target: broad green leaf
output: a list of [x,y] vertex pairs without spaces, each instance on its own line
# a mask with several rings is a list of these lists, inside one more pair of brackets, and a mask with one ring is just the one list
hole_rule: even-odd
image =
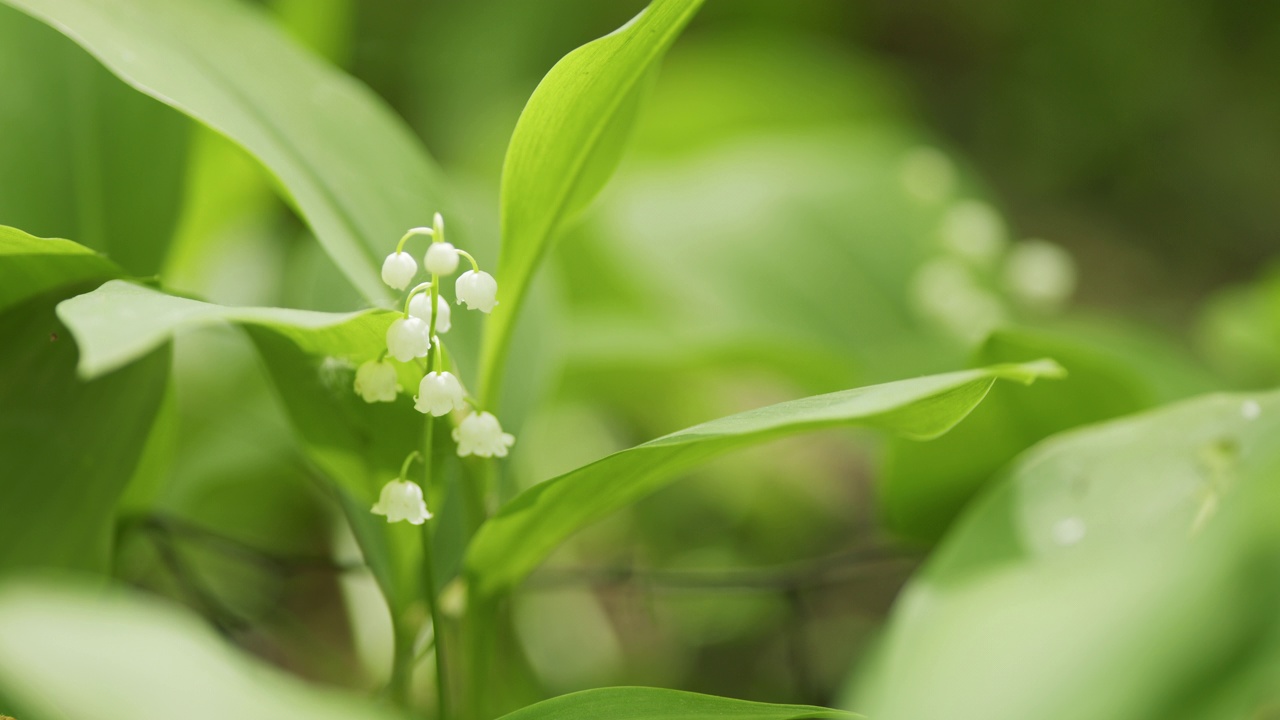
[[121,275],[120,269],[108,259],[81,245],[67,240],[35,237],[11,227],[0,226],[0,311],[27,298],[64,286],[96,279],[114,278]]
[[75,377],[76,345],[54,315],[54,305],[71,287],[22,301],[0,314],[0,458],[5,481],[0,483],[0,523],[5,539],[0,545],[0,570],[21,566],[52,566],[103,571],[108,567],[116,502],[125,489],[140,458],[164,393],[169,358],[166,350],[153,351],[130,368],[89,382]]
[[501,194],[503,248],[498,268],[499,304],[489,319],[481,362],[481,389],[490,403],[494,402],[514,321],[535,269],[564,222],[584,207],[604,185],[619,161],[645,94],[662,56],[700,7],[702,0],[653,0],[649,7],[621,29],[570,52],[549,71],[530,98],[514,130],[504,164]]
[[503,716],[501,720],[668,720],[714,720],[718,719],[765,720],[796,720],[809,719],[852,720],[861,716],[842,711],[812,706],[768,704],[666,689],[642,687],[615,687],[589,690],[564,695],[531,705]]
[[237,651],[194,616],[151,598],[127,592],[93,590],[67,584],[11,581],[0,587],[0,690],[33,717],[61,717],[100,720],[224,720],[388,720],[401,716],[356,696],[301,681]]
[[1280,429],[1280,392],[1260,395],[1212,395],[1143,414],[1054,436],[1021,455],[993,489],[973,506],[901,597],[875,669],[863,682],[865,708],[879,718],[947,717],[998,720],[1020,718],[1149,718],[1183,716],[1234,673],[1267,652],[1275,637],[1274,605],[1280,601],[1280,535],[1274,513],[1280,494],[1280,464],[1274,441]]
[[[91,378],[109,372],[168,342],[179,332],[211,324],[232,323],[245,327],[256,344],[283,404],[312,461],[337,485],[339,499],[350,520],[371,567],[394,609],[400,610],[416,596],[420,545],[417,529],[404,524],[391,525],[369,512],[383,484],[395,478],[405,456],[422,445],[423,416],[414,410],[410,398],[402,394],[395,403],[365,403],[353,391],[354,368],[364,361],[378,357],[385,348],[385,330],[397,314],[383,311],[337,314],[274,308],[231,308],[175,296],[122,281],[111,281],[92,292],[64,301],[57,312],[74,334],[80,347],[80,374]],[[401,387],[415,388],[421,373],[413,366],[399,365]]]
[[5,88],[5,112],[0,113],[0,177],[6,178],[0,197],[0,221],[42,236],[71,238],[107,255],[133,275],[155,275],[167,254],[180,206],[190,122],[152,99],[139,94],[114,77],[72,41],[16,10],[0,5],[0,87]]
[[1038,377],[1058,377],[1062,370],[1050,360],[1036,362],[979,369],[913,379],[805,398],[753,410],[704,423],[614,454],[536,486],[516,497],[480,528],[468,557],[468,566],[482,592],[491,593],[513,587],[567,537],[585,525],[634,502],[673,481],[682,472],[703,461],[733,449],[802,432],[832,427],[858,425],[881,429],[919,440],[934,438],[954,427],[980,402],[998,378],[1029,384]]
[[391,296],[379,279],[378,264],[407,228],[424,224],[440,206],[442,192],[436,168],[407,128],[368,89],[326,65],[285,38],[259,11],[235,0],[3,0],[66,33],[127,83],[222,133],[257,157],[279,180],[336,264],[369,301],[381,304]]
[[66,240],[36,238],[11,228],[0,227],[0,463],[6,478],[0,485],[0,523],[6,538],[0,545],[0,570],[21,566],[53,566],[102,571],[107,569],[116,501],[125,489],[142,454],[163,395],[168,364],[168,353],[155,350],[129,369],[88,383],[75,375],[77,349],[53,310],[58,301],[106,278],[118,276],[119,268],[98,254]]

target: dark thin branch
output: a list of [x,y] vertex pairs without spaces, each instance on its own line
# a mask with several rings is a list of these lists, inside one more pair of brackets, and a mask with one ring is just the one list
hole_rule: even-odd
[[343,563],[321,555],[273,553],[176,517],[153,514],[134,518],[131,524],[154,538],[159,535],[173,540],[179,539],[227,556],[232,556],[263,567],[278,574],[287,575],[313,571],[345,573],[360,570],[366,566],[362,563]]
[[530,577],[523,587],[532,590],[544,590],[583,585],[601,586],[635,584],[657,591],[789,592],[849,582],[884,568],[917,563],[920,555],[882,546],[869,546],[850,550],[813,560],[769,568],[702,571],[649,570],[630,567],[604,568],[558,568],[541,570]]

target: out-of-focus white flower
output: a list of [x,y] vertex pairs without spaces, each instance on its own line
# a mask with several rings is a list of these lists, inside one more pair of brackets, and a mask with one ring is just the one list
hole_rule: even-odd
[[417,317],[411,316],[395,320],[388,329],[386,338],[389,355],[402,362],[408,362],[416,358],[425,357],[430,349],[429,329],[426,323]]
[[948,251],[976,265],[991,267],[1003,252],[1008,241],[1004,221],[996,210],[987,203],[974,200],[965,200],[951,205],[943,216],[940,232],[942,244]]
[[456,295],[460,304],[465,303],[469,309],[476,309],[488,314],[497,303],[496,297],[497,289],[497,282],[488,272],[469,270],[460,275],[456,282]]
[[1004,306],[996,295],[982,287],[967,266],[955,258],[937,258],[920,267],[912,279],[910,287],[911,299],[917,311],[923,316],[936,323],[949,333],[965,343],[972,344],[979,342],[1007,319]]
[[445,242],[432,242],[426,252],[424,258],[424,266],[429,273],[444,276],[450,275],[455,272],[459,264],[459,253],[452,244]]
[[[431,292],[424,292],[413,297],[409,304],[409,314],[422,320],[430,326],[431,321],[430,304]],[[446,333],[451,327],[451,308],[443,296],[437,295],[435,330],[437,334]]]
[[395,290],[403,290],[409,285],[417,270],[416,260],[407,252],[397,252],[388,255],[384,261],[381,272],[382,281]]
[[403,521],[419,526],[433,515],[427,509],[421,487],[415,483],[398,479],[387,483],[381,491],[379,500],[372,507],[372,512],[386,517],[389,523]]
[[465,393],[458,379],[451,372],[433,372],[425,374],[421,381],[415,407],[419,412],[428,413],[437,417],[445,415],[455,410],[461,410],[466,407]]
[[1071,254],[1056,244],[1042,240],[1028,240],[1015,245],[1006,258],[1003,275],[1004,284],[1011,295],[1021,303],[1035,310],[1049,312],[1060,309],[1075,291],[1077,277],[1075,264]]
[[468,416],[452,431],[453,438],[457,444],[458,456],[465,457],[471,455],[482,457],[505,457],[516,439],[510,433],[504,433],[497,418],[489,412],[478,412]]
[[916,199],[926,203],[939,203],[950,197],[954,189],[956,172],[953,163],[944,153],[933,147],[922,146],[910,150],[902,159],[899,173],[903,188]]
[[395,367],[390,363],[385,361],[369,360],[358,367],[354,383],[355,392],[367,403],[384,402],[391,402],[395,401],[399,387]]

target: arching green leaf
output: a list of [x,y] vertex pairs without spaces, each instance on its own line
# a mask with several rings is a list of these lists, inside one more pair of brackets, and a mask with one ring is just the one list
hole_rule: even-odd
[[529,100],[515,128],[505,160],[502,183],[502,253],[498,268],[499,303],[486,327],[485,346],[481,361],[481,386],[488,399],[494,400],[513,323],[536,267],[562,224],[595,196],[616,168],[643,100],[646,88],[665,52],[699,8],[703,0],[654,0],[644,12],[615,32],[587,44],[564,56],[547,74]]
[[900,381],[786,402],[710,421],[614,454],[533,487],[502,508],[475,536],[467,565],[482,592],[491,593],[513,587],[567,537],[589,523],[634,502],[669,483],[690,467],[729,450],[797,433],[831,427],[862,425],[922,440],[943,434],[959,422],[981,401],[998,378],[1028,383],[1040,377],[1057,377],[1062,370],[1050,360],[980,369]]
[[847,712],[812,706],[768,704],[666,689],[642,687],[614,687],[588,690],[565,695],[531,705],[503,716],[502,720],[702,720],[803,720],[807,719],[854,720],[860,716]]

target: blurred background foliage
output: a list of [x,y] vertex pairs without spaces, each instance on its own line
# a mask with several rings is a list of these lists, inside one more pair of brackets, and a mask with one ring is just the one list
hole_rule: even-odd
[[[618,176],[557,245],[516,341],[518,428],[508,493],[615,451],[702,420],[788,398],[983,363],[1056,357],[1073,372],[1064,383],[1000,389],[955,433],[929,446],[840,430],[727,456],[575,538],[515,596],[510,664],[527,668],[527,686],[502,690],[532,698],[606,684],[658,685],[757,700],[832,703],[875,641],[898,590],[973,495],[1018,452],[1055,432],[1214,389],[1263,387],[1280,381],[1280,275],[1271,270],[1280,226],[1280,5],[1248,2],[869,2],[710,2],[669,55]],[[304,676],[366,690],[385,678],[390,629],[333,500],[319,489],[248,338],[228,328],[180,335],[156,426],[124,503],[112,570],[120,579],[186,604],[243,647]],[[217,302],[346,311],[361,302],[255,162],[229,142],[123,85],[62,35],[0,6],[0,221],[39,236],[70,238],[106,253],[126,271]],[[567,51],[624,23],[642,3],[274,0],[263,5],[293,38],[367,84],[406,119],[447,172],[467,221],[466,241],[495,256],[498,179],[509,133],[539,78]]]

